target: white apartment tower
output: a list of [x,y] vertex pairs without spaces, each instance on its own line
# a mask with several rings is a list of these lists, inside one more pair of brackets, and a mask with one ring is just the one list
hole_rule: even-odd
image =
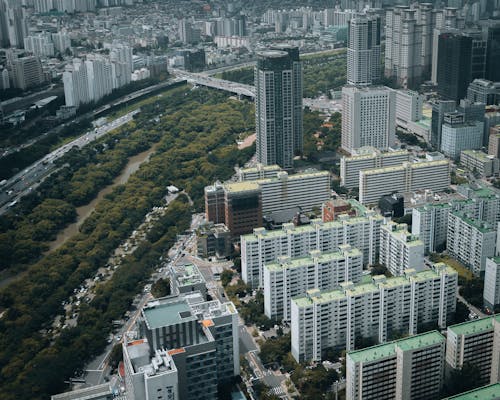
[[381,32],[380,17],[374,16],[359,15],[348,22],[348,38],[347,61],[347,82],[351,85],[370,85],[380,79],[381,71],[380,32]]
[[372,86],[367,87],[345,86],[342,90],[343,118],[342,119],[342,148],[350,153],[361,147],[368,146],[383,150],[394,147],[395,141],[395,92],[387,87],[380,86],[376,87]]
[[415,87],[420,83],[422,71],[421,66],[422,38],[422,27],[417,22],[415,10],[405,6],[398,6],[393,9],[386,12],[386,39],[385,62],[385,76],[391,78],[395,78],[397,82],[405,88],[410,88]]
[[458,275],[454,269],[442,263],[437,263],[429,270],[418,272],[408,269],[403,276],[388,278],[382,275],[372,277],[372,283],[354,285],[350,282],[341,285],[341,289],[322,292],[316,289],[308,291],[306,296],[293,298],[291,304],[291,345],[293,357],[299,362],[311,360],[320,362],[324,350],[331,348],[353,350],[356,346],[356,339],[370,338],[382,344],[398,333],[416,334],[423,326],[437,323],[440,328],[444,328],[455,312]]
[[348,353],[346,360],[346,400],[423,400],[438,398],[442,385],[444,368],[445,338],[437,330],[384,344]]
[[408,226],[405,224],[399,224],[392,221],[381,227],[380,252],[380,263],[386,266],[393,276],[399,276],[404,274],[404,271],[411,268],[417,271],[424,269],[424,243],[417,237],[408,232]]
[[500,257],[497,256],[486,259],[485,270],[484,288],[483,297],[484,305],[492,311],[494,311],[497,306],[500,305]]

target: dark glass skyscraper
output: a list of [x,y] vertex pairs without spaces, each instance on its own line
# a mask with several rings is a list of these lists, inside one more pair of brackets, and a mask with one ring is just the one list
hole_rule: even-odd
[[486,79],[496,82],[500,82],[500,20],[496,25],[488,27],[487,44],[486,76]]
[[257,160],[264,165],[271,165],[276,164],[285,169],[293,168],[293,154],[302,150],[303,133],[302,120],[302,68],[297,47],[280,46],[278,50],[259,51],[257,65],[255,71],[256,105]]

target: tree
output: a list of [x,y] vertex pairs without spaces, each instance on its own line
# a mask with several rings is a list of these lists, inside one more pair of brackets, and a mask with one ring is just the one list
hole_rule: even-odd
[[480,386],[480,369],[475,365],[469,363],[465,363],[461,369],[456,370],[452,370],[449,376],[445,381],[443,388],[443,395],[447,397],[452,396],[456,394],[465,392],[471,390]]
[[156,298],[164,297],[169,295],[171,294],[170,279],[168,278],[161,278],[152,285],[151,290],[152,295]]
[[456,301],[456,309],[455,313],[454,322],[456,324],[463,322],[468,321],[470,312],[468,308],[465,304],[460,301]]
[[224,269],[220,276],[223,287],[226,287],[231,281],[234,275],[234,273],[232,270],[228,269]]

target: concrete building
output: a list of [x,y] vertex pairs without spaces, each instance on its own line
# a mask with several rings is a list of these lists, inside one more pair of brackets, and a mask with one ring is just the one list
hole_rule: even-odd
[[255,167],[245,168],[236,168],[236,174],[238,181],[258,180],[260,179],[275,178],[278,172],[280,172],[283,170],[277,165],[268,165],[268,166],[258,163]]
[[385,225],[381,226],[380,251],[380,258],[379,262],[385,266],[393,276],[398,276],[403,275],[405,270],[412,269],[419,271],[424,268],[424,243],[418,237],[413,235],[408,232],[408,226],[405,224],[399,224],[391,221]]
[[341,199],[333,199],[329,200],[322,204],[322,218],[321,218],[323,222],[331,222],[336,220],[340,215],[347,214],[351,216],[356,216],[356,210],[352,207],[351,203],[345,200]]
[[483,298],[484,306],[488,308],[493,312],[500,304],[500,257],[496,256],[496,257],[487,258],[485,266],[485,274],[484,285]]
[[500,160],[492,156],[486,154],[481,151],[477,150],[465,150],[461,152],[460,159],[460,164],[464,167],[473,172],[475,171],[483,177],[487,178],[493,176],[498,175],[500,166]]
[[38,57],[54,57],[54,45],[52,42],[50,34],[43,33],[35,36],[27,36],[24,40],[24,46],[25,50],[29,52]]
[[234,237],[251,232],[254,227],[262,226],[262,193],[261,188],[256,181],[247,181],[245,182],[231,183],[224,189],[224,218],[223,223],[225,223],[232,235]]
[[468,400],[481,399],[496,400],[500,400],[500,383],[497,383],[475,389],[464,393],[458,394],[454,396],[449,397],[445,400]]
[[382,276],[374,276],[372,283],[354,285],[350,283],[341,284],[341,289],[327,291],[309,290],[306,296],[293,298],[291,304],[291,345],[293,357],[299,362],[312,360],[321,361],[323,352],[329,348],[345,349],[349,351],[354,349],[358,340],[369,338],[383,344],[395,334],[416,334],[422,325],[437,324],[443,329],[455,312],[458,275],[454,269],[444,264],[440,263],[435,265],[429,270],[418,272],[407,270],[404,276],[389,278]]
[[403,6],[398,6],[387,11],[386,16],[386,39],[385,62],[385,76],[389,78],[394,78],[398,84],[406,88],[414,88],[420,83],[422,76],[422,25],[417,23],[416,10]]
[[215,224],[210,222],[201,226],[197,231],[197,255],[201,257],[206,258],[213,256],[222,259],[230,256],[232,251],[231,238],[231,233],[227,227],[223,224]]
[[448,253],[456,258],[472,271],[474,275],[479,276],[485,272],[486,258],[495,256],[495,252],[497,237],[497,227],[492,220],[485,222],[477,219],[469,218],[468,214],[457,211],[453,211],[448,214],[447,249]]
[[384,220],[382,216],[377,215],[372,211],[366,211],[363,216],[353,217],[342,215],[336,221],[324,223],[320,220],[312,220],[310,225],[298,226],[291,224],[283,224],[282,230],[268,231],[263,228],[254,229],[253,233],[241,236],[241,249],[242,277],[245,282],[254,287],[263,287],[263,269],[265,264],[275,262],[281,256],[287,256],[291,258],[307,256],[311,250],[317,250],[323,252],[335,250],[341,245],[349,244],[363,253],[363,263],[368,264],[374,264],[378,253],[380,237],[380,227]]
[[394,166],[360,171],[359,176],[359,199],[362,204],[376,204],[383,195],[388,195],[396,192],[402,194],[426,189],[438,192],[448,188],[450,184],[450,166],[448,160],[440,160],[438,161],[426,161],[410,163],[406,162],[399,166]]
[[409,90],[396,90],[396,125],[404,129],[408,129],[409,122],[415,122],[421,120],[423,117],[422,113],[423,107],[423,97],[417,92]]
[[15,59],[12,62],[12,75],[13,87],[23,90],[38,86],[45,82],[45,78],[40,60],[34,56],[28,56]]
[[302,80],[301,65],[297,48],[291,48],[287,51],[279,50],[270,50],[258,53],[258,61],[255,69],[256,103],[256,131],[257,161],[265,165],[277,164],[283,168],[288,169],[293,167],[294,150],[299,149],[298,136],[302,136],[302,126],[296,126],[302,121],[302,117],[296,116],[296,112],[303,113],[301,106],[299,111],[297,105],[302,103]]
[[381,65],[380,61],[381,55],[380,45],[381,35],[381,24],[379,16],[358,15],[348,22],[347,75],[347,83],[351,85],[370,85],[380,80],[381,74]]
[[467,150],[480,149],[482,145],[484,122],[474,121],[467,122],[463,113],[454,112],[445,114],[444,121],[442,127],[441,152],[451,158],[459,158],[461,150]]
[[380,87],[372,86],[366,87],[344,86],[342,90],[342,108],[343,112],[342,125],[342,148],[350,153],[361,147],[371,146],[384,151],[395,146],[395,92],[387,87]]
[[431,136],[430,140],[432,145],[437,149],[441,149],[442,137],[442,127],[444,119],[446,113],[450,113],[456,111],[456,102],[453,100],[442,100],[432,103],[432,111],[431,132]]
[[112,400],[114,397],[113,392],[109,383],[104,383],[104,384],[88,387],[81,389],[74,390],[67,392],[51,396],[51,400]]
[[308,256],[294,258],[279,256],[277,262],[264,264],[264,312],[268,318],[290,320],[290,302],[293,297],[306,295],[307,290],[313,289],[328,290],[338,288],[341,283],[349,281],[358,284],[361,280],[363,266],[362,253],[349,245],[341,245],[337,251],[329,252],[311,251]]
[[71,43],[69,34],[68,34],[64,32],[59,32],[55,33],[52,33],[51,37],[54,45],[55,50],[63,54],[67,50],[71,48]]
[[206,301],[207,293],[206,282],[203,276],[195,265],[191,264],[186,264],[182,265],[172,264],[169,268],[171,292],[174,295],[179,295],[188,294],[192,292],[200,292],[200,293]]
[[470,84],[467,91],[467,99],[474,103],[482,103],[486,105],[493,105],[497,104],[500,100],[500,82],[495,82],[489,81],[485,79],[474,79]]
[[489,139],[488,150],[488,154],[491,155],[496,158],[500,158],[500,125],[497,125],[497,126],[490,128]]
[[446,203],[440,203],[438,204],[429,204],[422,207],[414,208],[412,212],[412,234],[416,235],[424,244],[424,250],[426,254],[433,252],[440,252],[444,250],[446,242],[448,223],[448,214],[453,205]]
[[447,330],[446,357],[446,362],[449,368],[453,370],[459,370],[466,364],[471,364],[479,369],[480,374],[478,385],[485,385],[489,383],[498,383],[496,367],[500,360],[500,352],[494,352],[496,342],[500,339],[500,316],[493,316],[449,326]]
[[342,156],[340,164],[340,171],[341,185],[349,189],[352,189],[359,186],[359,172],[363,170],[401,165],[404,162],[410,161],[411,154],[406,150],[402,150],[383,152],[371,147],[367,147],[365,148],[361,148],[355,155],[349,156]]
[[407,338],[347,353],[346,362],[346,400],[398,400],[435,399],[439,396],[443,381],[445,344],[446,338],[436,331],[432,331]]

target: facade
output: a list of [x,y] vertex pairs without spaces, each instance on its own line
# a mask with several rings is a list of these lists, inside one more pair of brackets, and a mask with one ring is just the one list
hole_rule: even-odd
[[279,50],[270,50],[259,53],[257,65],[255,71],[256,105],[257,161],[265,165],[278,164],[281,168],[289,169],[293,167],[294,150],[299,147],[297,135],[302,135],[302,126],[297,126],[303,118],[296,116],[297,111],[302,113],[302,108],[298,109],[298,104],[302,105],[302,75],[298,49],[291,48],[287,51]]
[[354,285],[350,283],[341,284],[341,289],[327,291],[309,290],[306,296],[293,298],[291,304],[291,344],[293,357],[299,362],[311,360],[319,362],[322,358],[322,352],[329,348],[344,348],[349,351],[354,349],[358,340],[362,338],[370,338],[380,343],[384,343],[396,334],[407,333],[411,335],[416,334],[422,325],[437,324],[443,329],[455,312],[458,275],[454,269],[444,264],[440,263],[435,265],[429,270],[418,272],[407,270],[404,276],[389,278],[382,276],[374,276],[372,283]]
[[444,119],[446,113],[454,112],[456,109],[456,102],[453,100],[439,100],[432,104],[431,138],[431,144],[437,149],[441,149],[442,135],[442,127]]
[[399,224],[391,221],[385,225],[381,226],[380,251],[380,258],[379,262],[385,266],[393,276],[398,276],[403,275],[405,270],[412,268],[416,271],[421,271],[424,267],[424,243],[417,237],[408,232],[408,226],[405,224]]
[[469,218],[468,214],[457,211],[453,211],[448,214],[447,249],[448,253],[455,257],[473,272],[477,276],[481,275],[485,272],[486,258],[495,256],[495,251],[497,236],[497,229],[492,220],[485,222],[477,219]]
[[498,21],[492,21],[493,23],[488,27],[487,32],[487,54],[486,75],[486,79],[496,82],[500,82],[500,72],[498,69],[498,65],[500,65],[500,24],[498,24]]
[[483,298],[484,306],[488,308],[493,312],[500,304],[500,257],[497,257],[486,258]]
[[461,152],[460,161],[461,165],[471,171],[475,171],[483,177],[489,177],[493,176],[498,175],[499,171],[500,164],[500,160],[492,156],[486,154],[481,151],[471,150],[465,150]]
[[337,251],[329,252],[311,251],[308,256],[293,258],[285,256],[278,257],[277,262],[264,264],[264,312],[269,318],[290,320],[290,302],[293,297],[306,295],[307,290],[316,288],[322,290],[327,290],[338,288],[341,283],[350,281],[358,284],[361,280],[363,266],[362,253],[349,245],[341,245]]
[[445,248],[448,224],[448,214],[453,205],[446,203],[441,203],[439,204],[429,204],[422,207],[414,208],[412,212],[412,234],[418,236],[420,240],[424,243],[424,250],[426,254],[433,252],[441,252]]
[[391,194],[395,192],[403,194],[409,192],[427,189],[438,192],[448,188],[450,184],[450,168],[448,160],[440,160],[436,161],[427,161],[412,163],[406,162],[399,166],[394,166],[360,171],[359,176],[359,199],[362,204],[376,204],[382,196]]
[[438,331],[433,331],[376,346],[347,353],[346,362],[346,400],[413,400],[420,399],[425,400],[438,398],[442,387],[444,368],[445,338]]
[[497,104],[500,100],[500,82],[494,82],[484,79],[474,79],[470,84],[467,91],[467,99],[473,103],[482,103],[486,105],[492,105]]
[[447,332],[446,355],[446,362],[449,368],[454,370],[461,369],[466,363],[471,364],[479,369],[480,375],[478,385],[484,385],[498,382],[496,367],[500,360],[500,352],[494,352],[495,343],[500,337],[500,316],[494,316],[466,322],[448,327]]
[[24,46],[25,50],[33,54],[38,57],[50,57],[54,56],[54,45],[52,42],[50,34],[39,34],[35,36],[29,36],[24,39]]
[[356,216],[356,211],[352,208],[351,204],[347,201],[340,199],[333,199],[329,200],[322,204],[322,222],[330,222],[336,220],[339,216],[343,214],[347,214],[352,216]]
[[240,235],[251,232],[254,227],[262,226],[263,221],[262,216],[262,195],[260,186],[254,181],[232,183],[224,192],[224,222],[234,238]]
[[169,267],[171,292],[174,295],[188,294],[192,292],[198,292],[206,299],[207,290],[206,286],[206,282],[196,265],[190,264],[181,265],[173,264]]
[[381,70],[381,52],[380,48],[381,32],[380,17],[374,16],[359,15],[348,21],[348,38],[347,61],[347,83],[351,85],[369,85],[380,80]]
[[267,166],[259,163],[255,167],[247,168],[236,168],[236,174],[238,181],[257,180],[261,179],[274,178],[277,176],[277,173],[283,170],[277,165],[271,165]]
[[341,185],[349,189],[352,189],[359,186],[359,172],[362,170],[400,165],[404,162],[410,161],[410,153],[405,150],[382,152],[376,149],[368,147],[369,148],[359,150],[356,155],[348,156],[342,156],[340,164],[340,171]]
[[230,256],[232,251],[231,237],[231,233],[227,227],[223,224],[206,223],[199,228],[197,232],[197,255],[206,258],[213,256],[219,258],[225,258]]
[[496,158],[500,158],[500,125],[497,125],[497,126],[490,128],[489,138],[488,149],[488,154],[491,155]]
[[26,57],[18,58],[12,61],[12,76],[13,86],[22,90],[26,90],[30,88],[38,86],[45,82],[45,78],[40,60],[34,56],[28,56]]
[[469,150],[480,149],[482,145],[484,122],[474,121],[466,122],[464,114],[455,112],[445,114],[444,121],[442,128],[441,152],[451,158],[458,158],[462,150]]
[[336,221],[324,223],[320,220],[312,220],[310,225],[296,226],[290,223],[283,225],[281,230],[269,231],[263,228],[254,229],[253,233],[241,236],[241,247],[242,279],[248,284],[254,287],[263,287],[263,268],[266,263],[276,262],[280,256],[287,256],[293,258],[307,256],[311,250],[317,250],[323,252],[335,250],[341,245],[349,244],[363,253],[363,263],[368,264],[374,264],[379,250],[380,228],[384,220],[381,216],[377,215],[372,211],[366,211],[363,216],[353,217],[342,215]]
[[416,10],[405,6],[398,6],[387,11],[386,16],[386,39],[385,62],[385,76],[389,78],[394,78],[399,84],[405,88],[412,88],[417,86],[421,82],[422,68],[422,25],[418,24],[416,16]]
[[409,90],[396,90],[396,125],[408,130],[408,122],[415,122],[420,120],[424,117],[422,116],[423,102],[423,97],[417,92]]
[[369,87],[344,86],[342,90],[342,103],[343,107],[342,130],[342,148],[351,154],[356,149],[366,146],[370,146],[382,150],[386,150],[395,146],[395,92],[387,87],[367,86]]

